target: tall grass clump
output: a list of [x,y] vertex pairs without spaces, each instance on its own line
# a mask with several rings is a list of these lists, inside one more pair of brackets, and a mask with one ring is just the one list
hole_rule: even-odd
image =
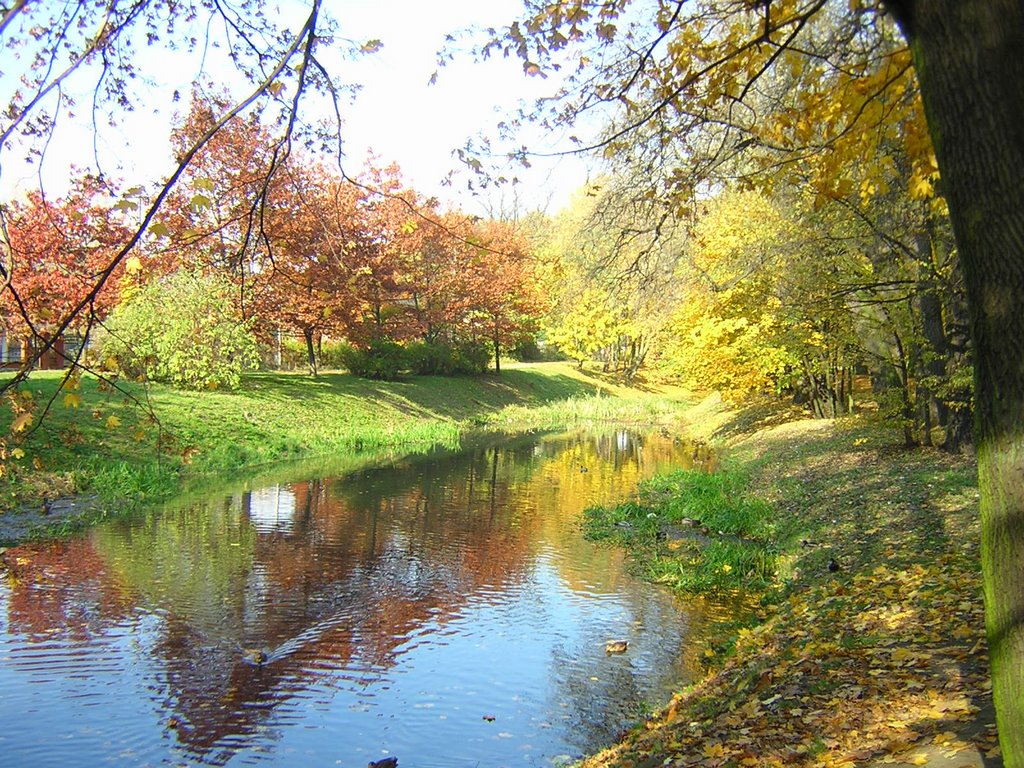
[[509,406],[486,418],[486,424],[508,428],[545,428],[583,423],[609,422],[643,424],[654,424],[678,412],[680,403],[667,398],[650,397],[646,398],[626,399],[598,394],[591,396],[572,397],[538,406]]
[[681,470],[669,474],[656,476],[641,486],[640,493],[645,502],[658,508],[658,515],[671,523],[692,519],[711,531],[748,538],[763,539],[773,538],[775,531],[775,523],[770,505],[746,493],[746,477],[733,469],[711,473],[694,470]]
[[639,566],[649,578],[688,591],[703,591],[739,587],[765,587],[774,579],[778,566],[775,519],[771,505],[746,493],[744,475],[734,471],[711,473],[695,470],[681,470],[652,478],[640,484],[637,499],[611,507],[594,507],[585,512],[584,529],[589,539],[619,542],[633,553]]

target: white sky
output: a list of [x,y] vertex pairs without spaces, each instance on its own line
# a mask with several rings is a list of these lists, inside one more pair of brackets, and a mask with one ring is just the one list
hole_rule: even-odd
[[[466,177],[447,188],[439,182],[459,164],[451,152],[480,131],[494,133],[493,127],[522,100],[549,94],[556,86],[550,81],[526,76],[518,59],[492,59],[478,65],[467,52],[439,70],[436,53],[445,46],[445,35],[470,26],[500,26],[514,19],[520,8],[519,0],[332,0],[325,9],[339,24],[341,36],[354,39],[381,39],[383,49],[356,62],[335,62],[344,82],[360,82],[364,87],[345,113],[346,172],[357,172],[371,149],[382,163],[398,162],[410,184],[423,194],[434,195],[470,212],[483,213],[512,205],[513,192],[489,193],[489,203],[473,199],[463,192]],[[171,169],[167,140],[174,112],[186,108],[185,100],[173,106],[167,100],[176,87],[187,100],[193,72],[142,54],[139,64],[156,72],[151,83],[136,83],[135,91],[147,104],[162,106],[123,116],[117,128],[104,128],[97,148],[109,174],[123,177],[128,184],[155,182]],[[535,161],[533,170],[516,172],[525,181],[517,195],[520,209],[546,208],[553,214],[586,179],[586,166],[578,157],[549,162]],[[49,189],[58,190],[70,175],[69,165],[86,165],[93,155],[92,140],[81,130],[67,123],[47,151],[44,179]],[[21,164],[14,155],[7,154],[0,178],[0,195],[37,187],[36,169]],[[520,140],[539,152],[566,148],[547,141],[535,134]],[[2,53],[0,67],[9,86],[17,65]],[[74,118],[86,126],[93,118],[86,112]],[[436,70],[438,81],[431,87],[427,82]]]

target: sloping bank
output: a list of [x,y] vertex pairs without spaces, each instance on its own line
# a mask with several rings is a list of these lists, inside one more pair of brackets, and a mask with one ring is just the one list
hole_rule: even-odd
[[[212,483],[226,475],[245,477],[268,464],[327,456],[342,457],[354,466],[392,455],[425,450],[434,445],[454,445],[466,429],[489,427],[513,429],[570,426],[580,422],[605,420],[653,423],[669,418],[685,400],[680,391],[640,392],[624,389],[578,371],[568,364],[518,365],[499,375],[474,378],[413,377],[397,382],[374,382],[339,373],[325,373],[314,379],[304,375],[262,374],[247,377],[238,392],[185,392],[158,385],[124,385],[131,397],[86,375],[77,391],[56,396],[58,372],[36,372],[12,405],[0,414],[0,434],[8,435],[0,457],[0,545],[30,536],[51,535],[178,494],[193,484]],[[34,416],[21,432],[10,436],[11,423],[25,412]]]
[[800,413],[768,405],[732,409],[712,397],[686,413],[692,435],[711,441],[722,453],[726,480],[702,481],[685,472],[645,483],[634,501],[612,509],[591,511],[587,526],[593,536],[613,536],[631,548],[646,575],[682,589],[702,588],[755,594],[760,600],[744,626],[726,626],[705,652],[707,677],[676,696],[665,710],[627,734],[620,744],[584,761],[584,766],[722,766],[999,765],[988,678],[978,554],[977,493],[974,462],[928,449],[904,450],[896,428],[869,414],[834,422],[808,420]]

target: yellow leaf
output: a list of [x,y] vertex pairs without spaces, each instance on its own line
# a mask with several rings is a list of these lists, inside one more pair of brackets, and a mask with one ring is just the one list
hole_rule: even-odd
[[32,413],[26,411],[15,418],[11,425],[11,431],[17,433],[26,430],[31,424],[34,418]]
[[77,408],[81,405],[81,395],[71,392],[64,394],[63,401],[64,407]]
[[706,746],[703,750],[703,756],[710,759],[724,757],[734,754],[735,750],[727,747],[721,744],[716,743]]
[[927,764],[928,760],[927,756],[923,754],[919,754],[912,759],[912,764],[917,765],[923,765]]
[[912,177],[909,183],[909,197],[914,200],[927,200],[934,196],[934,187],[928,179],[919,176]]
[[162,222],[158,221],[152,224],[149,229],[150,233],[155,237],[160,238],[169,236],[170,230],[167,225]]
[[115,415],[110,415],[106,420],[106,427],[109,429],[114,429],[120,426],[121,422],[119,418]]
[[16,459],[20,459],[25,456],[25,452],[20,448],[16,448],[11,451],[12,457]]

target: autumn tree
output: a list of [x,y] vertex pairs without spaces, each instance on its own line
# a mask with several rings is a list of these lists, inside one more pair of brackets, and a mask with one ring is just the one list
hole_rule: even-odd
[[282,331],[301,337],[304,341],[310,373],[317,375],[317,346],[324,334],[340,338],[352,329],[360,317],[360,303],[354,286],[364,254],[375,247],[362,209],[366,195],[363,190],[316,165],[291,163],[270,198],[271,210],[266,225],[267,249],[253,280],[259,321],[264,328]]
[[[124,141],[104,134],[122,129],[124,116],[153,97],[152,72],[145,71],[148,62],[156,62],[161,73],[184,67],[196,82],[212,78],[231,89],[205,129],[179,150],[141,204],[134,231],[93,275],[92,289],[58,319],[15,376],[4,383],[4,390],[20,385],[41,355],[55,344],[65,330],[88,316],[89,305],[158,220],[158,212],[204,146],[239,115],[258,113],[273,135],[269,179],[299,141],[327,150],[338,149],[340,125],[322,130],[319,124],[299,121],[298,105],[324,94],[329,109],[338,114],[348,86],[332,74],[319,55],[329,40],[331,50],[349,57],[375,51],[380,42],[357,43],[333,38],[334,22],[321,13],[321,0],[311,0],[307,12],[293,15],[276,13],[262,0],[203,6],[164,4],[147,0],[129,5],[81,2],[61,5],[15,2],[0,15],[0,33],[13,58],[6,77],[8,105],[0,119],[0,167],[5,173],[24,158],[38,166],[40,185],[56,173],[69,173],[50,149],[61,142],[65,123],[93,133],[93,148]],[[97,149],[93,156],[78,158],[106,180],[124,171]],[[147,108],[168,111],[181,94],[170,86],[163,91],[161,104],[146,103]],[[2,281],[8,291],[14,253],[4,248]]]
[[546,320],[547,339],[581,363],[586,359],[600,360],[606,370],[616,370],[627,382],[635,376],[652,351],[657,353],[663,340],[667,318],[678,299],[678,290],[670,277],[681,251],[682,240],[665,232],[665,238],[651,240],[649,228],[658,226],[628,205],[618,205],[621,201],[608,186],[608,180],[585,185],[562,212],[536,235],[542,279],[551,304]]
[[[288,182],[283,177],[288,162],[276,156],[273,132],[258,113],[237,116],[209,136],[182,174],[159,216],[151,227],[151,232],[160,236],[159,247],[149,254],[149,261],[164,262],[170,270],[185,265],[218,270],[233,277],[242,288],[268,252],[267,220],[269,209],[265,206],[276,187]],[[172,151],[180,157],[210,132],[220,116],[231,106],[223,95],[207,95],[195,88],[187,111],[171,134]]]
[[501,353],[517,343],[522,337],[535,331],[546,300],[537,288],[528,241],[510,224],[494,220],[477,223],[465,265],[464,282],[469,298],[469,305],[461,323],[471,337],[487,341],[491,345],[496,372],[500,372]]
[[473,297],[466,282],[471,278],[473,251],[471,241],[474,224],[472,218],[462,213],[449,211],[438,215],[431,221],[408,221],[407,228],[415,231],[416,243],[412,245],[411,278],[411,301],[420,336],[427,344],[453,344],[459,341],[464,331],[464,320],[472,305]]
[[349,264],[349,286],[359,308],[348,333],[348,337],[361,341],[384,337],[397,341],[409,339],[419,335],[413,309],[415,257],[421,246],[422,226],[432,221],[430,209],[416,192],[407,187],[396,164],[380,167],[371,157],[359,178],[363,189],[373,189],[381,194],[364,195],[360,212],[365,228],[365,246],[354,252]]
[[910,44],[928,119],[966,284],[975,372],[976,434],[981,492],[982,562],[985,579],[986,615],[999,734],[1005,764],[1015,768],[1024,764],[1024,618],[1024,482],[1024,440],[1019,425],[1024,422],[1024,241],[1021,218],[1024,213],[1024,190],[1018,179],[1024,151],[1020,130],[1024,116],[1024,5],[1010,1],[924,2],[889,1]]
[[[70,193],[58,202],[32,192],[24,202],[15,202],[3,207],[3,245],[8,254],[5,270],[7,282],[0,296],[4,325],[8,333],[26,338],[34,349],[45,348],[58,329],[86,334],[92,320],[104,318],[118,299],[118,286],[113,282],[97,290],[96,279],[129,237],[129,229],[118,221],[122,218],[114,208],[115,202],[96,178],[84,177],[76,180]],[[84,307],[73,323],[62,322],[79,306]]]
[[617,312],[608,293],[597,286],[587,286],[576,292],[563,292],[561,299],[567,307],[557,316],[549,318],[546,323],[546,339],[569,357],[576,360],[581,370],[585,362],[592,359],[602,350],[616,343],[621,335],[620,321],[621,313]]

